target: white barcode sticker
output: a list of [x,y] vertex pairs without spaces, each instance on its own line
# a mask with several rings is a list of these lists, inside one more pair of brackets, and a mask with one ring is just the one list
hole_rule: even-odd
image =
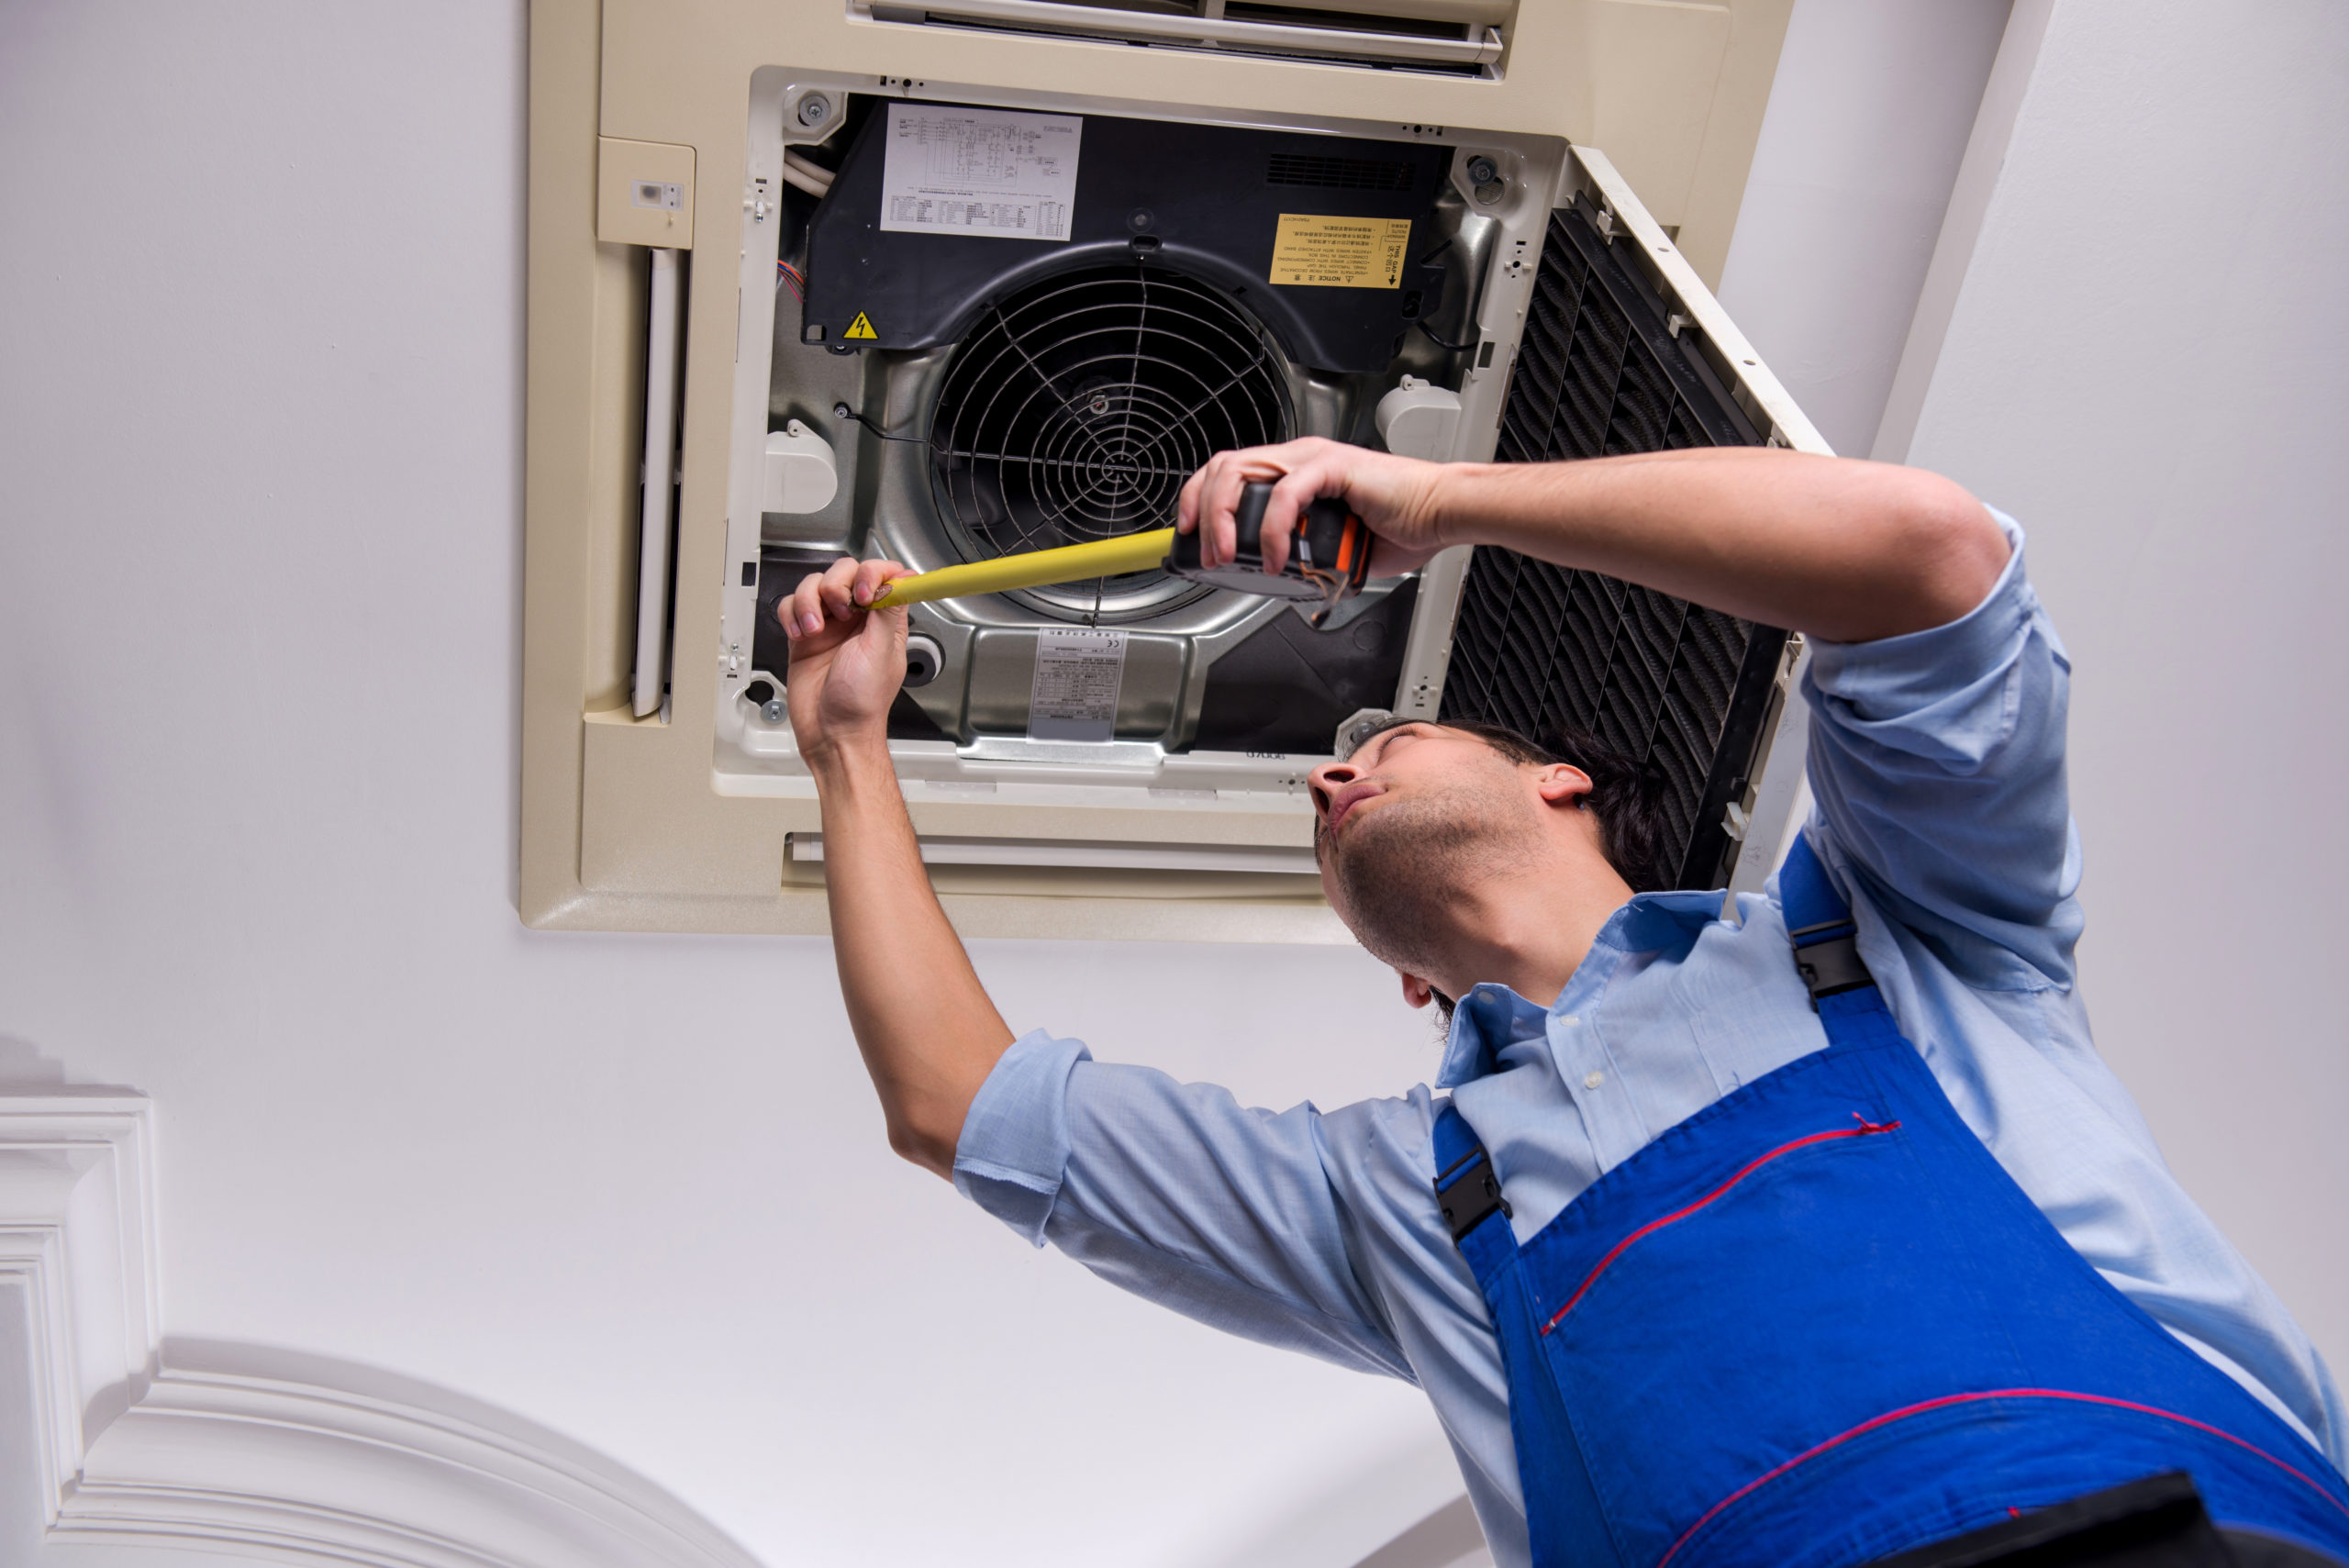
[[898,102],[890,105],[879,228],[885,231],[948,233],[1062,241],[1070,239],[1083,117]]
[[1038,740],[1106,741],[1113,737],[1129,635],[1123,629],[1071,628],[1039,630],[1028,728],[1029,737]]
[[683,208],[683,187],[680,183],[647,181],[637,181],[632,184],[632,205],[637,207],[677,211]]

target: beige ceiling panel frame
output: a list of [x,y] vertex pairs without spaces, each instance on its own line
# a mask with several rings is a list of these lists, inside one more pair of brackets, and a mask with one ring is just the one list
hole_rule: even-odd
[[607,244],[689,250],[693,243],[695,155],[692,147],[603,137],[599,138],[597,239]]
[[[528,457],[520,914],[536,927],[794,933],[825,929],[820,864],[786,859],[787,837],[819,829],[817,803],[803,781],[751,794],[723,791],[712,770],[721,649],[702,646],[723,619],[736,355],[740,350],[751,74],[786,61],[807,74],[902,93],[932,76],[999,94],[1182,104],[1194,118],[1275,103],[1301,118],[1355,119],[1378,108],[1386,80],[1360,68],[854,20],[841,0],[711,0],[684,26],[675,8],[649,0],[533,0],[531,33]],[[1549,0],[1520,7],[1500,79],[1414,77],[1415,121],[1586,139],[1617,115],[1619,160],[1673,194],[1684,251],[1708,284],[1719,269],[1791,0],[1742,0],[1731,6]],[[1349,940],[1306,878],[1172,872],[1153,877],[1094,868],[941,865],[932,873],[960,929],[1000,935],[1308,941]],[[675,582],[674,698],[665,713],[638,721],[626,708],[635,582],[636,450],[642,420],[644,260],[653,210],[669,246],[695,254],[687,290]],[[909,782],[908,806],[924,835],[1303,846],[1311,817],[1299,798],[1228,796],[1190,811],[1171,801],[1141,820],[1037,786],[1007,785],[983,806],[945,787]],[[683,172],[678,206],[618,209],[598,181],[660,177]],[[1614,95],[1617,81],[1644,83],[1653,96],[1637,115]]]
[[[607,136],[690,144],[729,163],[704,167],[712,192],[740,174],[749,61],[893,80],[983,82],[1001,88],[1256,111],[1272,103],[1299,116],[1357,118],[1375,114],[1385,75],[1346,66],[852,19],[843,0],[716,0],[695,8],[690,28],[662,0],[607,0],[599,128]],[[1709,287],[1718,283],[1793,0],[1531,0],[1519,8],[1501,79],[1412,77],[1415,117],[1441,125],[1546,132],[1607,149],[1680,242]]]
[[[1648,0],[1591,0],[1584,10],[1593,65],[1588,132],[1576,140],[1608,150],[1650,213],[1664,226],[1685,230],[1713,92],[1727,63],[1731,26],[1728,6]],[[1691,88],[1702,83],[1703,104],[1691,105]]]

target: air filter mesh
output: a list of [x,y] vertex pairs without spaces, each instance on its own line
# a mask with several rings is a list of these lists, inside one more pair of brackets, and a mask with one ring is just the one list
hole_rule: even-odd
[[[1762,730],[1786,634],[1594,573],[1564,569],[1502,549],[1475,550],[1460,608],[1440,715],[1499,724],[1539,740],[1566,725],[1586,730],[1655,764],[1666,783],[1673,836],[1663,862],[1675,886],[1720,886],[1733,846],[1722,823],[1726,806],[1742,795]],[[1668,329],[1666,309],[1650,284],[1608,245],[1586,203],[1553,213],[1497,441],[1499,461],[1532,462],[1721,444],[1760,444],[1757,432],[1706,366]]]

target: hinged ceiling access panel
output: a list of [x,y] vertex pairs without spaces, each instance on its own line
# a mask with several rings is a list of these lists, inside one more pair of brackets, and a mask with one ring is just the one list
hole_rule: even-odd
[[[1441,716],[1495,723],[1546,741],[1564,725],[1588,732],[1656,767],[1664,781],[1671,829],[1661,874],[1666,886],[1707,888],[1726,884],[1776,701],[1787,634],[1592,572],[1565,569],[1500,549],[1479,548],[1473,558],[1457,619]],[[1582,195],[1551,217],[1495,454],[1498,462],[1538,462],[1719,445],[1763,445],[1765,438],[1695,348],[1697,334],[1613,244],[1614,216]]]

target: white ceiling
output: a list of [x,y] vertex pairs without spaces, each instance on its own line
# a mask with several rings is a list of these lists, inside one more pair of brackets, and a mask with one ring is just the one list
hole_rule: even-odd
[[[291,1365],[297,1352],[479,1401],[584,1446],[678,1497],[767,1562],[1294,1564],[1345,1568],[1457,1495],[1432,1418],[1411,1390],[1211,1335],[1032,1252],[941,1184],[893,1160],[848,1035],[827,949],[813,940],[538,934],[512,910],[518,676],[524,21],[518,6],[0,6],[0,1083],[127,1085],[152,1097],[164,1332]],[[1865,450],[1931,248],[1914,210],[1949,187],[1996,30],[1970,0],[1920,6],[1913,30],[1887,29],[1862,0],[1801,0],[1724,297],[1831,439]],[[1389,1093],[1424,1077],[1429,1027],[1356,951],[982,943],[974,956],[1013,1027],[1065,1032],[1272,1105]],[[2328,1051],[2288,1054],[2218,1105],[2217,1132],[2171,1086],[2188,1082],[2199,1036],[2165,1035],[2147,966],[2176,961],[2160,919],[2110,911],[2123,940],[2092,939],[2089,980],[2125,974],[2116,1009],[2133,1033],[2118,1051],[2190,1175],[2321,1339],[2349,1351],[2349,1294],[2337,1263],[2293,1263],[2281,1240],[2343,1196],[2344,1168],[2277,1148],[2246,1108],[2284,1082],[2300,1103],[2339,1106],[2339,998],[2321,987],[2282,1014]],[[2052,562],[2058,614],[2076,614],[2122,673],[2081,684],[2097,809],[2124,812],[2114,761],[2143,743],[2156,698],[2128,686],[2135,645],[2100,617],[2089,546]],[[1919,450],[1965,479],[2021,439],[1994,428],[2013,380],[1968,383],[1927,406]],[[2099,817],[2082,806],[2093,857],[2156,906],[2159,873],[2176,854],[2142,814]],[[2027,120],[2037,223],[2065,202],[2058,175],[2080,141],[2101,143],[2133,111],[2121,100],[2099,126]],[[1807,183],[1808,150],[1929,104],[1937,126]],[[2054,504],[2095,486],[2065,480],[2062,449],[2019,443],[1994,499]],[[2142,28],[2121,10],[2065,0],[2067,62]],[[31,1562],[21,1485],[0,1499],[0,1557]],[[2337,813],[2315,825],[2299,864],[2342,867]],[[1961,313],[1969,365],[2017,345]],[[2166,527],[2223,511],[2223,464]],[[21,1476],[22,1423],[0,1421],[0,1476]],[[2342,406],[2337,370],[2301,387],[2310,406]],[[2229,1071],[2265,1062],[2259,1036],[2227,1042]],[[38,1560],[95,1568],[105,1549],[50,1550]],[[2277,669],[2339,670],[2266,646]],[[1887,74],[1914,77],[1913,94],[1883,91]]]

